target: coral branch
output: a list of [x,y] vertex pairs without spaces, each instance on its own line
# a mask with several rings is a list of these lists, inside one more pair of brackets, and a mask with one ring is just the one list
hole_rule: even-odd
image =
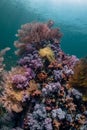
[[6,52],[10,50],[10,48],[8,47],[0,51],[0,72],[4,69],[3,66],[4,68],[3,61],[4,61],[3,54],[4,56]]

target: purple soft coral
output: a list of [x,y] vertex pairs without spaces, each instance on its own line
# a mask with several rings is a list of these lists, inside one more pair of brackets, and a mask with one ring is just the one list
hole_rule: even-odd
[[15,75],[12,77],[12,79],[13,84],[21,84],[25,82],[26,82],[27,78],[26,77],[19,74]]

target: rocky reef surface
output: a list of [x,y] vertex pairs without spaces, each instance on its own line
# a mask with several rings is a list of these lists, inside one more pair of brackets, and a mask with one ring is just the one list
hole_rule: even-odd
[[[10,71],[4,71],[2,78],[2,82],[1,88],[2,88],[0,96],[0,104],[3,104],[0,108],[0,130],[87,130],[87,104],[83,102],[82,93],[76,89],[71,85],[71,79],[75,73],[74,68],[79,61],[79,59],[74,55],[68,55],[61,50],[60,41],[62,35],[59,29],[52,27],[54,23],[51,19],[48,23],[29,23],[22,25],[20,31],[19,29],[17,34],[18,40],[13,43],[18,50],[14,53],[19,56],[19,60],[17,62],[17,66],[13,67]],[[2,58],[0,58],[0,73],[2,69]]]

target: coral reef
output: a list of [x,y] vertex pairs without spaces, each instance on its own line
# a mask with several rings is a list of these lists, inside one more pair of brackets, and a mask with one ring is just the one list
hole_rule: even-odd
[[10,70],[11,71],[6,72],[3,77],[4,81],[3,85],[4,89],[3,93],[1,97],[1,101],[6,110],[13,115],[12,122],[14,122],[14,129],[20,129],[17,127],[21,127],[24,130],[86,130],[87,128],[87,106],[82,99],[82,93],[77,90],[78,89],[73,88],[70,82],[70,80],[73,76],[75,74],[74,70],[75,64],[79,63],[79,59],[75,56],[73,55],[71,56],[64,53],[61,48],[60,43],[61,33],[60,35],[59,29],[52,28],[52,27],[54,23],[53,21],[49,21],[48,23],[31,23],[23,25],[19,31],[18,32],[18,39],[19,40],[14,43],[17,48],[16,54],[20,55],[20,58],[17,63],[18,65]]

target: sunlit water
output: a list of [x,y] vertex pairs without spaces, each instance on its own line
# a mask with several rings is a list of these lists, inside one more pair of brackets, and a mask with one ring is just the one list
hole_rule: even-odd
[[87,55],[87,1],[86,3],[87,0],[0,0],[0,49],[6,47],[6,46],[10,46],[12,48],[10,52],[9,51],[6,57],[7,62],[9,60],[10,60],[9,65],[14,63],[16,57],[14,55],[14,50],[13,41],[16,39],[15,34],[17,33],[17,29],[19,29],[22,23],[23,24],[29,22],[36,21],[40,21],[44,22],[49,20],[50,19],[54,20],[55,22],[55,26],[58,26],[63,34],[63,37],[61,41],[61,45],[63,49],[66,53],[73,54],[77,55],[79,57],[83,57]]

